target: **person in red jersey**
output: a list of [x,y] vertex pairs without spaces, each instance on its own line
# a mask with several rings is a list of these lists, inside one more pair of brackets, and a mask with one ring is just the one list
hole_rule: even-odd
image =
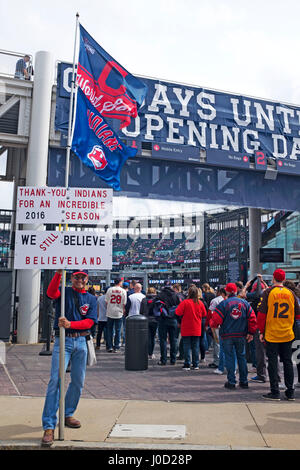
[[198,370],[199,365],[200,340],[202,324],[202,319],[206,314],[206,310],[204,304],[199,298],[198,293],[198,289],[195,285],[191,285],[188,291],[188,298],[182,301],[176,309],[176,316],[182,317],[181,324],[181,336],[183,341],[184,361],[183,369],[190,370],[191,364],[191,352],[192,354],[192,361],[193,369]]

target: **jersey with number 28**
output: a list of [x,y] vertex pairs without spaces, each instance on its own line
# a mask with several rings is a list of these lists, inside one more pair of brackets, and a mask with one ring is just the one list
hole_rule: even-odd
[[127,295],[126,290],[118,286],[116,286],[108,289],[105,299],[107,304],[107,317],[119,319],[123,316],[124,307],[126,303],[127,299]]

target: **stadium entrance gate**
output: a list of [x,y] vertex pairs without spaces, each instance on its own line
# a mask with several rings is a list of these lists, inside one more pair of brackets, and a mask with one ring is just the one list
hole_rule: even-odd
[[[149,198],[196,202],[249,208],[250,271],[252,276],[259,268],[260,224],[260,209],[289,211],[298,210],[300,197],[299,177],[300,165],[298,158],[300,151],[300,108],[294,105],[268,100],[163,80],[138,77],[146,83],[148,92],[138,116],[129,127],[122,130],[125,143],[138,147],[137,157],[128,160],[122,171],[121,180],[122,191],[114,195],[143,198],[146,204]],[[65,156],[64,139],[67,129],[70,95],[71,65],[61,62],[58,66],[55,129],[60,131],[60,141],[49,150],[48,182],[50,186],[63,185]],[[70,186],[96,187],[105,186],[77,157],[73,158],[69,182]],[[117,132],[118,123],[109,122]]]

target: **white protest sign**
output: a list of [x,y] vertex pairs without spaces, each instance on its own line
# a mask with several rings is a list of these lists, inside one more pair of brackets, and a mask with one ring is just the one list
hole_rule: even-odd
[[93,268],[97,270],[108,270],[112,268],[112,232],[80,231],[25,231],[16,231],[15,246],[15,257],[14,262],[15,269],[85,269]]
[[47,187],[19,187],[17,201],[16,224],[27,224],[39,222],[46,224],[71,224],[94,225],[113,225],[113,212],[112,207],[113,193],[112,189]]

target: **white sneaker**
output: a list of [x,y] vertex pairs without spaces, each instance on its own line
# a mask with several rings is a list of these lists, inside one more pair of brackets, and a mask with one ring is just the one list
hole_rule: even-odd
[[279,383],[279,389],[283,389],[281,390],[286,389],[285,385],[281,383]]
[[202,363],[206,363],[206,359],[204,359],[206,358],[202,359],[198,362]]
[[213,372],[216,374],[221,375],[223,375],[224,372],[219,369],[215,369]]
[[154,354],[153,354],[149,356],[149,359],[155,359],[156,358]]

